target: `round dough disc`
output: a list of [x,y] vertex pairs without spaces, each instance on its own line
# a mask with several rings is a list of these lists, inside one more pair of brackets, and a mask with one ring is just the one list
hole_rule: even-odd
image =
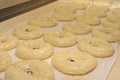
[[37,17],[39,18],[34,18],[29,20],[28,23],[29,25],[33,25],[38,26],[42,28],[47,28],[56,26],[58,22],[57,21],[55,18],[51,17]]
[[109,42],[116,42],[120,41],[120,36],[119,38],[120,34],[120,30],[113,28],[100,28],[102,29],[93,30],[92,32],[92,36],[95,37],[96,37],[107,40]]
[[13,36],[14,35],[20,39],[25,39],[25,40],[38,38],[42,36],[43,34],[43,32],[41,28],[37,26],[29,25],[24,25],[26,26],[21,26],[14,28],[13,32]]
[[114,49],[111,44],[106,41],[106,40],[94,37],[86,37],[88,38],[84,38],[78,41],[78,48],[83,51],[89,53],[94,56],[97,57],[108,57],[113,55],[114,51]]
[[0,51],[0,72],[5,71],[9,66],[10,68],[11,63],[12,65],[12,60],[9,54],[4,51]]
[[52,68],[45,62],[37,60],[22,60],[24,61],[20,61],[16,62],[10,67],[6,70],[5,75],[5,80],[54,80],[54,74]]
[[76,44],[76,38],[74,34],[70,32],[61,30],[55,30],[47,32],[44,36],[44,40],[49,43],[55,46],[62,47],[71,46]]
[[74,34],[78,35],[81,34],[86,34],[92,31],[92,26],[89,25],[81,22],[71,22],[64,24],[62,29],[73,33]]
[[87,53],[81,52],[78,50],[63,50],[65,51],[61,51],[59,52],[54,54],[52,59],[52,63],[55,68],[60,71],[67,74],[77,75],[81,74],[85,74],[91,71],[96,68],[97,62],[96,58],[92,56]]
[[16,49],[16,55],[21,58],[24,59],[42,59],[40,60],[48,58],[52,55],[54,50],[51,44],[45,42],[40,40],[29,40],[23,43],[20,44],[22,45],[19,45]]
[[14,36],[6,34],[0,34],[0,50],[5,50],[6,51],[16,48],[19,42],[19,40]]

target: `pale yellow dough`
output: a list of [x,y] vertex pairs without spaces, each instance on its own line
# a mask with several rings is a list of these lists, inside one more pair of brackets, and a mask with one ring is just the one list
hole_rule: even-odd
[[37,17],[39,18],[34,18],[29,20],[28,23],[29,25],[33,25],[38,26],[42,28],[47,28],[56,26],[58,22],[57,21],[55,18],[51,17]]
[[66,4],[70,9],[71,7],[74,8],[76,10],[81,10],[86,9],[88,4],[80,2],[81,1],[74,1]]
[[120,41],[120,30],[113,28],[100,28],[102,29],[93,30],[92,32],[92,36],[96,37],[107,40],[109,42],[116,42]]
[[106,19],[105,19],[101,21],[101,24],[105,27],[110,28],[108,27],[112,28],[115,28],[119,30],[120,30],[120,22],[111,22]]
[[7,68],[11,66],[12,62],[12,60],[9,54],[4,51],[0,51],[0,72],[2,72],[6,70]]
[[92,55],[96,57],[108,57],[113,55],[114,51],[114,49],[111,44],[106,41],[106,40],[94,37],[86,37],[88,38],[84,38],[80,40],[79,40],[78,44],[78,48],[84,52],[90,53]]
[[24,26],[19,26],[13,29],[13,35],[14,35],[20,39],[28,40],[29,39],[33,39],[40,38],[43,34],[43,32],[41,28],[37,26],[29,25],[22,25]]
[[99,3],[102,3],[100,2],[105,3],[112,3],[117,1],[119,0],[93,0]]
[[6,34],[0,34],[0,50],[5,50],[6,51],[16,48],[19,42],[17,38],[14,36]]
[[106,16],[106,13],[109,9],[109,7],[101,5],[91,5],[90,7],[83,12],[83,14],[91,16],[93,16],[101,18]]
[[55,8],[55,11],[58,12],[62,12],[75,13],[76,11],[76,9],[72,6],[67,4],[70,4],[68,3],[64,4],[66,5],[62,5]]
[[24,59],[40,59],[40,60],[48,58],[52,55],[54,50],[52,46],[51,44],[50,46],[50,44],[40,40],[29,40],[23,43],[20,44],[22,45],[19,45],[16,49],[16,55],[21,58]]
[[106,14],[108,15],[106,16],[109,21],[114,22],[120,22],[120,15],[118,14],[108,13],[110,14]]
[[44,40],[49,43],[55,46],[62,47],[71,46],[76,44],[76,38],[74,34],[70,32],[66,31],[58,30],[55,30],[47,32],[44,36]]
[[100,23],[100,19],[98,17],[86,15],[87,14],[82,14],[78,16],[77,17],[76,21],[81,22],[88,24],[92,26],[99,25]]
[[81,77],[73,76],[66,76],[68,77],[64,77],[60,80],[88,80],[86,79]]
[[86,34],[92,31],[92,26],[89,25],[81,22],[70,22],[65,24],[64,24],[62,29],[73,33],[77,35],[82,34]]
[[96,58],[92,56],[87,53],[82,52],[78,50],[66,50],[62,51],[58,51],[60,52],[54,54],[52,59],[52,63],[55,68],[60,71],[64,73],[74,75],[85,74],[91,71],[96,68],[97,64],[97,62]]
[[67,12],[55,12],[53,15],[53,17],[57,19],[59,21],[71,21],[75,20],[76,17],[74,13],[69,12],[65,11]]
[[116,15],[119,15],[120,13],[120,7],[118,8],[116,8],[112,9],[112,13]]
[[52,69],[49,64],[48,64],[45,62],[37,60],[22,60],[24,61],[20,61],[16,62],[6,70],[5,75],[5,80],[54,80],[54,74]]

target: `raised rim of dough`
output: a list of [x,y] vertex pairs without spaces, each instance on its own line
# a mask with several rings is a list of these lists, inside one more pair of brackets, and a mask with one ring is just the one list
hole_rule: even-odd
[[76,21],[78,22],[82,22],[88,24],[92,26],[99,25],[100,23],[100,19],[98,17],[86,15],[87,14],[82,14],[78,16],[77,15]]
[[19,43],[19,41],[15,36],[8,34],[0,34],[0,50],[5,50],[6,51],[16,48]]
[[76,38],[74,34],[70,32],[62,30],[55,30],[47,32],[44,36],[44,40],[49,43],[55,46],[60,47],[64,47],[71,46],[76,44]]
[[[83,14],[91,16],[95,16],[96,17],[101,18],[106,16],[106,12],[109,11],[109,7],[101,5],[91,5],[88,9],[84,10]],[[99,13],[98,14],[98,12],[99,12]]]
[[37,26],[29,25],[20,25],[22,26],[15,27],[13,30],[13,35],[14,35],[20,39],[28,40],[29,39],[33,39],[40,38],[43,34],[43,32],[41,28]]
[[114,53],[114,49],[112,45],[106,41],[106,40],[94,37],[86,37],[88,38],[83,38],[78,41],[78,45],[77,45],[79,49],[83,51],[84,52],[86,52],[96,57],[108,57],[113,55]]
[[118,22],[111,22],[106,19],[105,19],[101,21],[101,24],[105,27],[109,27],[107,28],[111,27],[109,28],[115,28],[120,30],[120,23]]
[[113,8],[111,12],[116,15],[119,15],[120,13],[120,8],[114,8],[114,10]]
[[115,14],[111,13],[107,14],[106,18],[111,22],[120,22],[120,15]]
[[81,10],[86,9],[88,4],[87,3],[83,3],[79,1],[73,1],[66,4],[70,9],[72,7],[76,10]]
[[52,16],[58,20],[59,21],[72,21],[76,19],[76,17],[74,13],[66,12],[55,12]]
[[28,22],[29,25],[33,25],[38,26],[42,28],[47,28],[56,26],[58,22],[57,21],[55,18],[51,17],[38,17],[36,18],[30,19]]
[[70,3],[65,3],[64,5],[58,6],[55,8],[55,12],[66,12],[75,13],[76,11],[76,9],[74,7],[70,6],[67,5]]
[[92,26],[89,25],[81,22],[70,22],[65,24],[64,24],[62,28],[62,29],[73,33],[74,34],[78,35],[81,34],[86,34],[92,31]]
[[40,40],[30,40],[26,41],[22,43],[20,43],[22,44],[17,47],[15,53],[16,51],[16,55],[20,58],[25,59],[38,59],[42,60],[48,58],[53,54],[54,50],[51,44],[45,42]]
[[5,75],[5,80],[54,80],[54,74],[52,69],[48,63],[42,61],[36,60],[24,60],[16,62],[6,70]]
[[3,72],[4,71],[11,66],[12,62],[11,56],[7,53],[8,52],[2,51],[0,49],[0,72]]
[[96,58],[91,55],[87,53],[82,52],[78,50],[62,50],[64,51],[60,51],[54,54],[52,58],[52,65],[58,70],[64,73],[74,75],[86,74],[90,72],[91,71],[96,68],[97,64],[97,62]]
[[107,40],[109,42],[116,42],[120,41],[120,36],[119,38],[120,34],[120,30],[113,28],[108,27],[110,28],[104,28],[106,27],[95,30],[92,31],[92,36],[95,37],[101,38]]

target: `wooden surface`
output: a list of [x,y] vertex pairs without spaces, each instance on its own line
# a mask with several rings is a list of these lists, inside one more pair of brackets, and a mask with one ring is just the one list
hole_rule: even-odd
[[0,9],[1,9],[12,6],[18,4],[28,1],[30,0],[0,0]]
[[[50,2],[49,6],[44,6],[40,8],[42,9],[36,9],[32,11],[26,13],[16,17],[5,21],[0,23],[0,32],[2,33],[3,31],[3,33],[8,30],[12,27],[15,26],[15,25],[20,23],[26,20],[27,19],[33,18],[33,17],[44,14],[44,13],[49,12],[47,11],[52,9],[51,5],[53,4],[51,3]],[[119,53],[117,57],[117,59],[115,63],[108,76],[106,80],[120,80],[120,46],[119,49],[118,53],[119,51]],[[8,27],[3,27],[6,26]]]

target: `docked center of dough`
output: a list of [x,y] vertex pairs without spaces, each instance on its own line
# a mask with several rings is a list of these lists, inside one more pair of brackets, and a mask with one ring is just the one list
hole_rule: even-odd
[[73,62],[75,62],[75,60],[71,58],[68,58],[68,61]]
[[90,43],[89,41],[89,44],[95,47],[97,47],[97,44],[96,43],[91,41]]

